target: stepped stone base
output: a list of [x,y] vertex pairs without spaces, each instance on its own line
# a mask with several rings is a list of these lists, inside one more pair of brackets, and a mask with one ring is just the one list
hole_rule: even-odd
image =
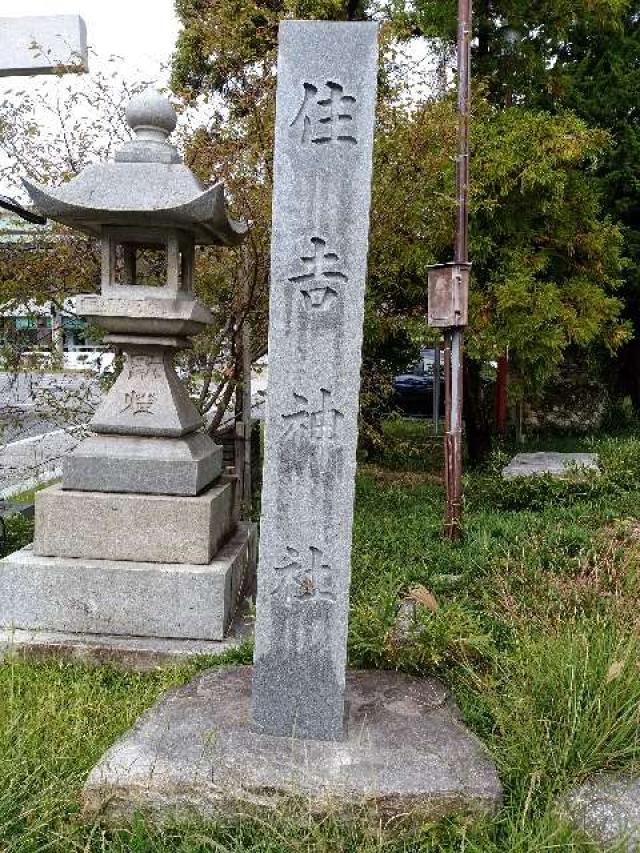
[[141,811],[161,824],[177,817],[236,815],[281,808],[285,799],[300,800],[302,814],[369,814],[375,821],[391,819],[418,823],[457,813],[481,815],[495,811],[501,800],[501,788],[494,765],[482,743],[463,726],[445,687],[435,679],[417,679],[394,672],[347,672],[347,738],[343,741],[318,741],[262,735],[252,731],[250,715],[252,667],[210,669],[186,685],[168,692],[134,727],[109,750],[89,775],[83,794],[85,811],[116,823]]
[[250,614],[250,599],[245,599],[240,605],[229,629],[222,640],[200,640],[121,636],[113,635],[0,629],[0,661],[6,656],[29,660],[59,660],[69,662],[79,662],[88,666],[110,665],[125,671],[145,672],[178,665],[197,656],[219,656],[238,648],[253,635],[253,620]]
[[97,435],[89,437],[64,459],[63,474],[64,488],[71,490],[193,496],[198,494],[220,476],[223,466],[223,450],[203,433],[197,432],[180,439],[154,438],[138,436]]
[[163,563],[81,559],[40,556],[29,546],[0,561],[0,629],[132,636],[143,637],[222,640],[244,588],[251,583],[255,567],[255,526],[242,524],[209,564]]
[[222,481],[200,495],[192,497],[72,491],[55,485],[36,493],[35,533],[33,551],[35,555],[84,559],[173,563],[208,564],[233,529],[234,481]]

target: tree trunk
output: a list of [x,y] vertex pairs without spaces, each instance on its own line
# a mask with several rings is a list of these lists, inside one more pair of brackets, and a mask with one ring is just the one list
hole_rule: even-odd
[[485,403],[479,363],[467,357],[465,361],[464,402],[464,415],[469,461],[473,464],[480,462],[487,456],[491,449],[491,425],[487,413]]
[[496,432],[502,437],[506,434],[507,424],[508,377],[508,360],[506,355],[498,357],[495,397],[495,416]]

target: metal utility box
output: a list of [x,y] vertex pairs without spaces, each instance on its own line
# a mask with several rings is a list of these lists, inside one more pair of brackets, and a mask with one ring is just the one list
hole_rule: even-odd
[[468,293],[469,277],[471,264],[448,263],[434,266],[429,269],[428,276],[428,326],[439,328],[449,328],[466,326],[468,321]]

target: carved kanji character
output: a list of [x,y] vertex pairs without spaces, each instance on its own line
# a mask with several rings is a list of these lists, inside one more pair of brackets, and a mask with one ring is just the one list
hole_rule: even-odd
[[312,442],[323,445],[335,443],[337,435],[337,428],[344,415],[331,404],[332,393],[328,390],[321,387],[321,407],[315,410],[310,406],[308,398],[294,392],[294,398],[300,408],[292,413],[283,415],[283,419],[288,425],[282,438],[290,437],[299,430],[307,431]]
[[163,362],[162,358],[145,355],[133,355],[128,357],[128,374],[129,378],[159,378],[161,372],[163,367]]
[[356,104],[356,97],[344,94],[343,86],[329,79],[325,84],[328,95],[319,97],[318,87],[308,82],[303,82],[304,96],[298,112],[291,123],[292,127],[298,125],[302,126],[301,143],[306,144],[310,142],[315,144],[344,143],[351,145],[357,144],[357,140],[353,132],[353,111]]
[[142,414],[153,414],[152,408],[156,400],[156,395],[149,392],[139,392],[134,389],[129,392],[125,393],[125,405],[121,410],[121,414],[129,410],[133,415]]
[[338,255],[334,252],[325,251],[326,241],[319,237],[313,237],[309,240],[313,246],[313,254],[300,256],[302,260],[308,268],[307,272],[289,278],[290,282],[299,284],[305,307],[313,311],[329,309],[338,297],[337,286],[348,279],[346,275],[334,266],[340,260]]
[[271,595],[284,595],[289,602],[293,598],[301,600],[322,600],[335,601],[336,597],[331,567],[327,562],[323,562],[323,551],[315,546],[309,546],[309,556],[303,560],[298,549],[287,546],[285,559],[283,565],[274,567],[278,578],[278,584],[271,590]]

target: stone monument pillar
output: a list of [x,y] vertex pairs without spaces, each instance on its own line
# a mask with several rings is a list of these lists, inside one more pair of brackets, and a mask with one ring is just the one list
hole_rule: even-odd
[[269,341],[269,377],[253,693],[253,719],[258,730],[267,734],[319,738],[342,738],[358,406],[378,56],[376,23],[360,22],[345,26],[337,23],[283,22],[280,28],[275,150]]
[[[124,352],[122,371],[89,425],[92,434],[64,461],[63,483],[37,493],[34,544],[0,561],[0,628],[39,632],[218,641],[223,639],[253,558],[251,526],[239,526],[234,501],[235,479],[222,473],[222,451],[202,429],[203,422],[172,366],[175,353],[189,344],[189,338],[214,321],[210,312],[194,295],[191,288],[196,244],[236,245],[244,238],[246,227],[227,218],[222,184],[205,191],[168,141],[177,119],[167,99],[150,89],[130,102],[126,117],[136,136],[115,154],[115,161],[86,168],[77,178],[55,190],[24,182],[37,208],[48,217],[99,237],[102,248],[102,292],[78,297],[77,312],[105,330],[105,340]],[[143,279],[150,252],[164,273],[164,282],[154,285]]]

